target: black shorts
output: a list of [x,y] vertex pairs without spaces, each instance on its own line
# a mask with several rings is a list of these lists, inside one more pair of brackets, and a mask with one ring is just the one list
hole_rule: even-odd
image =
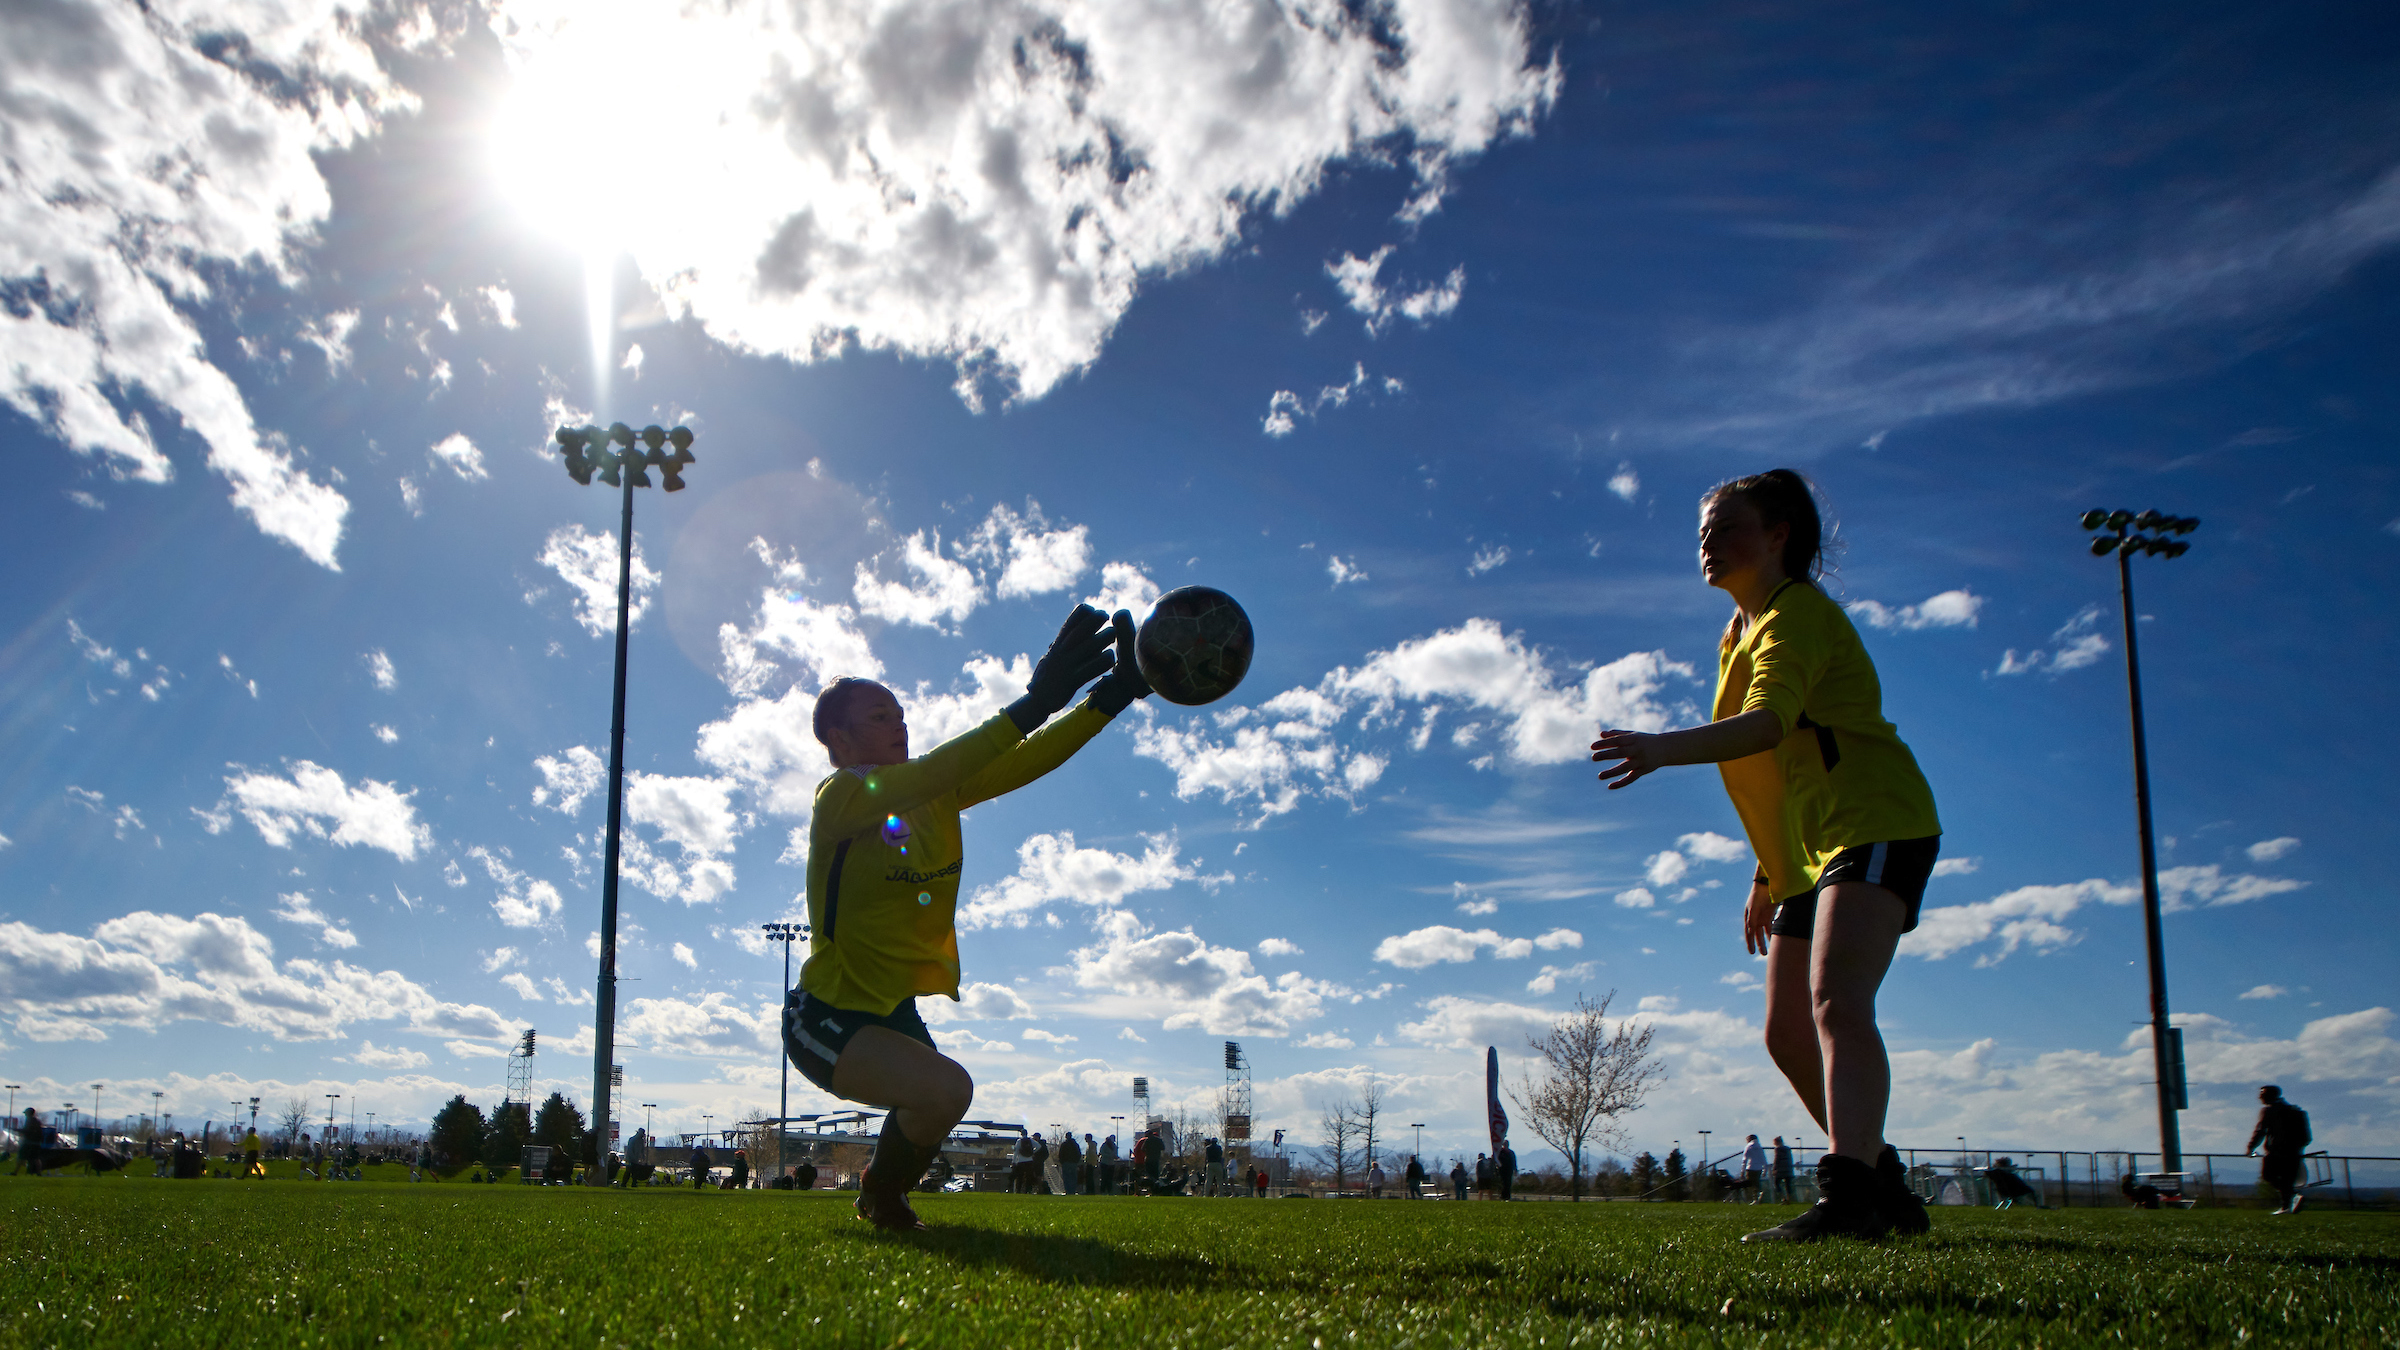
[[1899,897],[1907,909],[1902,933],[1913,931],[1918,925],[1923,896],[1939,853],[1940,835],[1923,838],[1858,845],[1841,850],[1824,866],[1815,888],[1778,903],[1769,925],[1769,934],[1806,939],[1813,938],[1818,893],[1827,885],[1862,882],[1882,887]]
[[783,1038],[786,1055],[803,1076],[825,1092],[833,1093],[832,1078],[836,1062],[852,1037],[866,1026],[882,1026],[938,1050],[911,997],[886,1014],[837,1008],[799,989],[788,994],[783,1016]]

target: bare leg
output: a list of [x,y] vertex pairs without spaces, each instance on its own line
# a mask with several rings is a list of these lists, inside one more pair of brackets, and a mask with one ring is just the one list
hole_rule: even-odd
[[1824,1066],[1811,1000],[1811,940],[1776,934],[1770,938],[1765,990],[1765,1042],[1770,1054],[1821,1131],[1825,1129]]
[[1865,883],[1838,883],[1820,892],[1811,973],[1813,1008],[1825,1070],[1826,1127],[1832,1151],[1873,1166],[1884,1148],[1883,1126],[1889,1100],[1890,1076],[1885,1048],[1875,1021],[1875,996],[1895,952],[1906,910],[1899,897],[1882,887]]
[[927,1149],[940,1145],[972,1104],[974,1084],[964,1067],[918,1041],[883,1026],[866,1026],[854,1034],[835,1065],[831,1086],[838,1097],[891,1110],[907,1140]]

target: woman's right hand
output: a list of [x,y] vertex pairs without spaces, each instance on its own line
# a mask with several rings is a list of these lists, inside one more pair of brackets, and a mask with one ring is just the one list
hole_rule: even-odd
[[1776,905],[1767,882],[1754,880],[1743,913],[1743,932],[1746,950],[1753,955],[1763,956],[1767,954],[1770,940],[1769,926]]

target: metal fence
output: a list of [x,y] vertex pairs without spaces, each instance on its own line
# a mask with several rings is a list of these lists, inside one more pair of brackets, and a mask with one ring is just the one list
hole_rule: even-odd
[[[2144,1177],[2160,1171],[2162,1156],[2155,1152],[2086,1152],[2028,1149],[1952,1149],[1900,1149],[1914,1188],[1932,1204],[1992,1204],[1994,1199],[1985,1175],[1998,1158],[2009,1158],[2018,1174],[2051,1205],[2067,1207],[2125,1207],[2129,1202],[2120,1189],[2124,1176]],[[2303,1178],[2308,1206],[2364,1210],[2400,1210],[2400,1157],[2338,1155],[2311,1153]],[[2184,1195],[2201,1208],[2270,1208],[2282,1198],[2262,1183],[2260,1158],[2234,1154],[2188,1152],[2183,1155]]]

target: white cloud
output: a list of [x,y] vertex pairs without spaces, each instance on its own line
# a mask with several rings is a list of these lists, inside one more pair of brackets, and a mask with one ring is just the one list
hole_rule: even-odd
[[[571,524],[555,528],[547,537],[537,560],[554,571],[567,583],[574,597],[574,617],[593,637],[612,637],[616,629],[618,580],[620,558],[617,534],[605,531],[587,531],[581,525]],[[639,534],[634,539],[627,613],[629,626],[638,626],[662,577],[644,559]],[[528,595],[528,601],[540,598],[538,592]]]
[[2269,1000],[2287,996],[2290,991],[2287,987],[2269,983],[2263,983],[2253,987],[2237,996],[2242,1000]]
[[430,447],[429,454],[436,463],[445,465],[459,478],[470,481],[483,480],[489,477],[482,453],[464,434],[455,432]]
[[1122,1027],[1118,1035],[1118,1039],[1131,1041],[1139,1043],[1147,1043],[1145,1038],[1140,1035],[1130,1027]]
[[1607,482],[1608,491],[1628,503],[1635,502],[1640,491],[1640,479],[1630,462],[1622,462]]
[[957,1001],[928,1000],[922,1007],[923,1014],[930,1023],[977,1020],[1020,1020],[1033,1018],[1036,1014],[1030,1005],[1017,993],[1006,986],[983,982],[973,982],[962,986]]
[[1467,569],[1470,574],[1479,575],[1490,572],[1506,564],[1510,557],[1510,549],[1505,545],[1491,545],[1478,550],[1471,559]]
[[1288,939],[1277,937],[1267,937],[1256,944],[1256,948],[1263,957],[1290,957],[1304,954],[1304,949]]
[[1656,897],[1652,891],[1646,888],[1636,887],[1617,893],[1614,897],[1614,903],[1621,907],[1632,909],[1645,909],[1655,907]]
[[1021,1033],[1023,1038],[1028,1041],[1063,1045],[1069,1043],[1075,1042],[1078,1038],[1070,1034],[1060,1034],[1037,1028],[1030,1028]]
[[312,319],[305,321],[296,334],[301,342],[319,349],[326,362],[329,373],[338,374],[350,366],[352,358],[351,339],[360,322],[360,311],[354,309],[329,313],[322,320]]
[[1108,614],[1123,610],[1129,611],[1137,623],[1148,615],[1162,593],[1161,588],[1136,565],[1113,560],[1102,568],[1102,585],[1099,593],[1088,598],[1088,603]]
[[1294,970],[1270,980],[1254,971],[1249,955],[1240,949],[1212,946],[1189,929],[1152,933],[1130,911],[1106,911],[1098,921],[1100,935],[1093,945],[1071,953],[1073,977],[1077,986],[1110,994],[1093,1015],[1158,1016],[1166,1030],[1197,1028],[1214,1035],[1286,1036],[1300,1023],[1319,1016],[1326,998],[1349,996],[1347,988],[1311,979]]
[[1993,673],[2006,676],[2034,672],[2062,673],[2092,665],[2113,648],[2096,629],[2100,614],[2098,605],[2087,605],[2051,635],[2052,649],[2035,649],[2020,657],[2013,648],[2007,650]]
[[884,670],[856,625],[857,614],[847,605],[819,605],[798,593],[804,572],[797,563],[779,560],[759,542],[759,553],[779,569],[779,584],[761,592],[757,621],[746,630],[729,623],[720,626],[719,638],[724,664],[720,675],[733,693],[744,696],[758,694],[782,669],[780,661],[798,667],[797,675],[820,687],[839,677],[879,678]]
[[1938,858],[1931,873],[1933,877],[1973,874],[1980,869],[1981,857]]
[[639,343],[634,343],[629,345],[618,368],[632,373],[638,382],[646,358],[645,354]]
[[995,883],[976,888],[959,908],[958,925],[963,931],[1002,925],[1023,926],[1044,906],[1062,903],[1105,909],[1119,905],[1131,894],[1169,888],[1179,881],[1198,880],[1211,885],[1231,880],[1231,875],[1201,878],[1196,863],[1179,861],[1177,842],[1172,834],[1144,836],[1145,853],[1139,858],[1102,849],[1078,848],[1070,831],[1029,836],[1018,848],[1019,866],[1014,874]]
[[1538,974],[1528,981],[1525,987],[1527,992],[1542,996],[1553,995],[1562,982],[1578,982],[1590,978],[1596,967],[1594,962],[1580,962],[1569,966],[1543,965]]
[[1370,336],[1378,333],[1396,315],[1422,324],[1453,312],[1462,298],[1466,276],[1464,266],[1455,267],[1442,281],[1411,289],[1404,286],[1387,288],[1379,278],[1384,264],[1395,249],[1388,244],[1364,259],[1345,252],[1339,260],[1326,264],[1325,273],[1334,280],[1349,308],[1365,317],[1365,327]]
[[477,293],[481,297],[492,314],[494,322],[504,329],[516,329],[519,325],[514,294],[504,286],[494,285],[481,288]]
[[[1236,245],[1254,214],[1290,210],[1341,160],[1383,160],[1404,143],[1418,183],[1409,218],[1437,209],[1452,165],[1529,126],[1557,94],[1557,68],[1531,66],[1527,16],[1503,3],[1410,1],[1373,12],[1123,5],[1056,0],[1019,6],[746,4],[691,10],[579,5],[568,0],[503,0],[493,22],[516,73],[514,96],[500,113],[505,174],[529,209],[571,232],[591,228],[576,195],[602,176],[678,183],[678,212],[609,223],[675,317],[693,316],[720,342],[812,362],[857,346],[955,361],[960,395],[978,407],[984,382],[1033,399],[1092,360],[1146,278],[1190,269]],[[640,65],[680,97],[634,117],[577,112],[589,70]]]
[[[2063,922],[2088,903],[2128,905],[2141,900],[2141,884],[2090,879],[2074,883],[2018,887],[1986,901],[1957,906],[1928,907],[1921,912],[1919,928],[1901,938],[1898,953],[1937,960],[1987,941],[1997,941],[1999,947],[1978,957],[1977,966],[1994,965],[2023,946],[2039,951],[2073,945],[2082,936]],[[2165,912],[2239,904],[2301,889],[2308,883],[2246,874],[2226,875],[2214,865],[2167,868],[2158,877]]]
[[370,731],[378,740],[386,745],[396,743],[400,737],[396,729],[386,724],[370,724]]
[[[467,849],[468,856],[479,861],[495,885],[494,912],[505,926],[523,928],[539,927],[557,916],[563,908],[563,900],[555,886],[513,867],[499,854],[480,846]],[[460,880],[454,884],[464,884],[463,873]]]
[[981,602],[984,594],[970,567],[942,556],[939,532],[920,530],[902,541],[901,563],[917,577],[917,585],[880,580],[868,563],[857,564],[853,591],[860,613],[895,623],[907,623],[939,629],[945,620],[954,623],[967,617]]
[[1298,1047],[1304,1049],[1317,1049],[1346,1050],[1354,1048],[1356,1043],[1352,1038],[1330,1032],[1316,1032],[1308,1035],[1297,1042]]
[[404,1071],[422,1068],[430,1062],[430,1057],[423,1052],[404,1048],[378,1048],[370,1041],[362,1039],[357,1050],[349,1057],[351,1062],[365,1068],[389,1071]]
[[1327,570],[1337,588],[1343,584],[1361,582],[1370,579],[1369,574],[1362,568],[1336,555],[1330,555],[1328,561]]
[[1266,435],[1282,438],[1295,430],[1299,418],[1315,419],[1327,407],[1344,408],[1353,396],[1377,392],[1395,394],[1405,391],[1405,383],[1395,377],[1386,376],[1379,381],[1369,375],[1361,362],[1354,362],[1350,377],[1342,384],[1321,386],[1313,398],[1304,399],[1292,390],[1278,390],[1271,396],[1268,413],[1261,426]]
[[431,831],[416,820],[410,793],[402,793],[389,784],[363,779],[355,790],[346,786],[338,772],[301,759],[290,764],[290,778],[245,771],[225,780],[228,790],[213,812],[198,812],[210,833],[220,833],[228,819],[228,807],[235,808],[273,847],[289,847],[294,837],[302,833],[347,848],[358,844],[381,849],[407,862],[432,843]]
[[734,887],[735,869],[724,858],[741,832],[742,822],[730,806],[729,795],[736,785],[731,779],[668,776],[631,772],[626,775],[625,810],[629,824],[654,828],[661,842],[675,845],[681,856],[671,864],[629,829],[622,838],[624,874],[661,898],[679,898],[687,904],[707,903]]
[[522,955],[518,949],[510,946],[503,946],[493,951],[482,963],[482,970],[488,974],[521,961]]
[[45,931],[20,923],[0,924],[0,1015],[14,1015],[19,1035],[38,1041],[106,1039],[108,1025],[150,1029],[178,1020],[206,1021],[292,1040],[329,1039],[358,1021],[394,1022],[420,1034],[497,1038],[509,1035],[509,1027],[489,1008],[444,1002],[395,971],[374,972],[337,961],[289,960],[277,966],[271,941],[240,918],[207,913],[190,918],[139,911],[99,924],[91,938]]
[[87,634],[74,619],[68,618],[67,624],[71,641],[88,661],[103,668],[120,681],[131,675],[132,665],[130,660],[119,655],[115,649],[102,644]]
[[501,977],[501,983],[510,989],[522,1000],[532,1002],[542,1002],[541,998],[531,978],[522,972],[509,972]]
[[532,803],[569,815],[575,814],[583,801],[601,789],[606,775],[606,763],[595,751],[583,746],[573,746],[557,757],[541,756],[533,762],[545,781],[532,790]]
[[1505,938],[1489,928],[1469,931],[1445,925],[1435,925],[1384,938],[1374,950],[1372,959],[1407,969],[1421,969],[1441,962],[1462,963],[1472,961],[1479,950],[1490,948],[1498,959],[1518,959],[1531,955],[1536,947],[1549,951],[1582,946],[1582,935],[1570,929],[1556,928],[1535,939]]
[[504,1058],[508,1052],[500,1046],[470,1042],[461,1040],[445,1041],[445,1048],[453,1055],[460,1058]]
[[1187,800],[1211,791],[1228,803],[1255,798],[1260,820],[1292,810],[1309,791],[1347,801],[1355,794],[1349,762],[1363,753],[1341,746],[1332,733],[1355,713],[1362,732],[1398,721],[1400,703],[1479,708],[1500,715],[1503,747],[1515,764],[1548,764],[1580,758],[1593,733],[1604,725],[1658,731],[1667,725],[1668,711],[1657,699],[1669,678],[1692,679],[1691,666],[1669,661],[1660,652],[1636,653],[1587,670],[1579,681],[1563,684],[1546,655],[1490,620],[1478,618],[1369,656],[1359,668],[1337,667],[1313,687],[1292,688],[1252,708],[1237,708],[1213,715],[1218,727],[1232,729],[1230,739],[1217,739],[1202,726],[1156,720],[1136,726],[1136,754],[1159,760],[1177,773],[1177,797]]
[[1677,846],[1693,860],[1714,863],[1744,862],[1752,856],[1747,842],[1707,831],[1702,831],[1679,836]]
[[1680,852],[1669,850],[1651,856],[1645,863],[1645,878],[1652,887],[1669,888],[1678,884],[1689,869],[1690,863]]
[[1918,604],[1893,607],[1871,600],[1852,601],[1844,605],[1847,611],[1862,618],[1876,629],[1914,631],[1929,628],[1974,628],[1985,599],[1961,588],[1937,594]]
[[1523,1045],[1527,1035],[1549,1030],[1556,1015],[1541,1009],[1500,1002],[1484,1002],[1457,996],[1436,996],[1422,1005],[1426,1015],[1418,1021],[1400,1023],[1396,1029],[1401,1038],[1430,1046],[1480,1050],[1486,1046],[1506,1046],[1512,1050]]
[[624,1021],[625,1041],[655,1051],[696,1056],[746,1058],[781,1055],[778,1006],[766,1001],[745,1009],[729,994],[711,991],[695,1001],[678,998],[642,998],[633,1000]]
[[1052,528],[1037,502],[1028,499],[1022,516],[1004,503],[997,504],[960,549],[962,556],[981,561],[1001,573],[993,589],[1001,599],[1060,592],[1071,587],[1090,565],[1090,547],[1087,526]]
[[2245,849],[2246,855],[2254,862],[2264,863],[2279,860],[2299,848],[2302,841],[2296,837],[2284,836],[2254,843]]
[[[0,196],[0,276],[40,279],[31,300],[0,314],[0,397],[78,454],[98,459],[115,478],[165,484],[174,472],[138,407],[145,402],[172,416],[207,445],[207,465],[232,485],[231,501],[264,533],[332,570],[349,502],[295,467],[293,454],[257,426],[234,381],[208,358],[206,341],[187,308],[250,279],[296,284],[299,256],[331,209],[330,193],[313,156],[354,143],[415,101],[380,69],[362,16],[339,7],[199,11],[93,5],[15,11],[0,73],[10,92],[9,186]],[[241,59],[224,59],[219,44],[230,42]]]
[[699,968],[695,952],[686,944],[677,941],[672,947],[672,956],[675,961],[696,972]]
[[279,895],[280,905],[273,911],[274,917],[286,922],[319,929],[319,939],[329,946],[345,949],[356,947],[359,941],[352,932],[317,909],[309,896],[298,891]]

